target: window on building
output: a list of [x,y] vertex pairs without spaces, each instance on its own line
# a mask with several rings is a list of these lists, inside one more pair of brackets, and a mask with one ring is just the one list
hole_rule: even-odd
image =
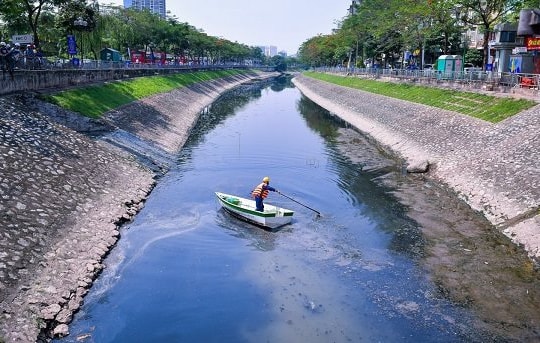
[[516,32],[514,31],[501,31],[500,34],[500,42],[515,42],[516,38]]

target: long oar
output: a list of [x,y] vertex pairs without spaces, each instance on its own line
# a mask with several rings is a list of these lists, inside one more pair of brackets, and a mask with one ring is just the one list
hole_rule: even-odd
[[284,194],[279,191],[277,193],[303,206],[317,213],[317,216],[319,216],[321,215],[320,212],[298,201]]

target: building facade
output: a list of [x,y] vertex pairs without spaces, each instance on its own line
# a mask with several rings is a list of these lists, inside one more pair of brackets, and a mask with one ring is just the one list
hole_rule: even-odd
[[352,0],[351,4],[348,10],[348,15],[351,16],[356,14],[357,12],[357,7],[361,5],[361,0]]
[[268,57],[272,57],[278,54],[278,51],[276,46],[258,46],[262,51],[263,54]]
[[162,18],[166,18],[166,0],[124,0],[124,8],[133,8],[141,10],[143,9],[147,9],[154,13],[159,14]]

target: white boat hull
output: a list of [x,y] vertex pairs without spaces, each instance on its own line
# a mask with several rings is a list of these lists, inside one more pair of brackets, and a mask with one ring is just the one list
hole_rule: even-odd
[[254,200],[243,198],[236,196],[218,192],[216,192],[217,198],[223,208],[228,212],[239,218],[263,227],[276,228],[291,223],[294,211],[282,208],[269,204],[264,204],[264,212],[256,211],[256,204]]

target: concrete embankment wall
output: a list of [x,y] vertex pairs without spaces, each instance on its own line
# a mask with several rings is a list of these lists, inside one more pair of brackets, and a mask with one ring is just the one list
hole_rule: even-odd
[[[202,109],[210,104],[222,93],[243,83],[277,76],[278,73],[249,72],[187,87],[130,104],[109,113],[101,120],[93,121],[36,100],[28,94],[0,97],[3,113],[0,117],[0,211],[0,326],[0,341],[13,342],[34,342],[52,333],[60,337],[68,333],[68,324],[81,305],[84,296],[103,267],[102,260],[119,239],[121,225],[132,218],[143,206],[146,198],[154,186],[159,168],[151,169],[142,164],[128,143],[136,139],[147,144],[159,155],[173,155],[182,148]],[[129,138],[122,144],[114,144],[114,134]]]
[[[231,66],[209,65],[207,66],[193,66],[182,68],[175,68],[171,67],[163,68],[140,68],[134,67],[128,68],[106,69],[63,69],[41,70],[16,70],[12,79],[8,73],[4,73],[0,79],[0,95],[13,94],[17,92],[37,91],[39,90],[65,88],[100,82],[119,80],[136,77],[173,74],[197,71],[202,71],[232,69]],[[273,71],[271,67],[261,67],[261,71],[269,72]],[[247,69],[239,66],[237,69]]]
[[540,259],[540,139],[540,105],[497,124],[493,124],[452,112],[339,86],[300,75],[292,80],[304,95],[381,143],[405,159],[413,171],[429,165],[428,176],[447,186],[474,209],[481,213],[494,225],[501,230],[517,244],[523,245],[531,257]]

